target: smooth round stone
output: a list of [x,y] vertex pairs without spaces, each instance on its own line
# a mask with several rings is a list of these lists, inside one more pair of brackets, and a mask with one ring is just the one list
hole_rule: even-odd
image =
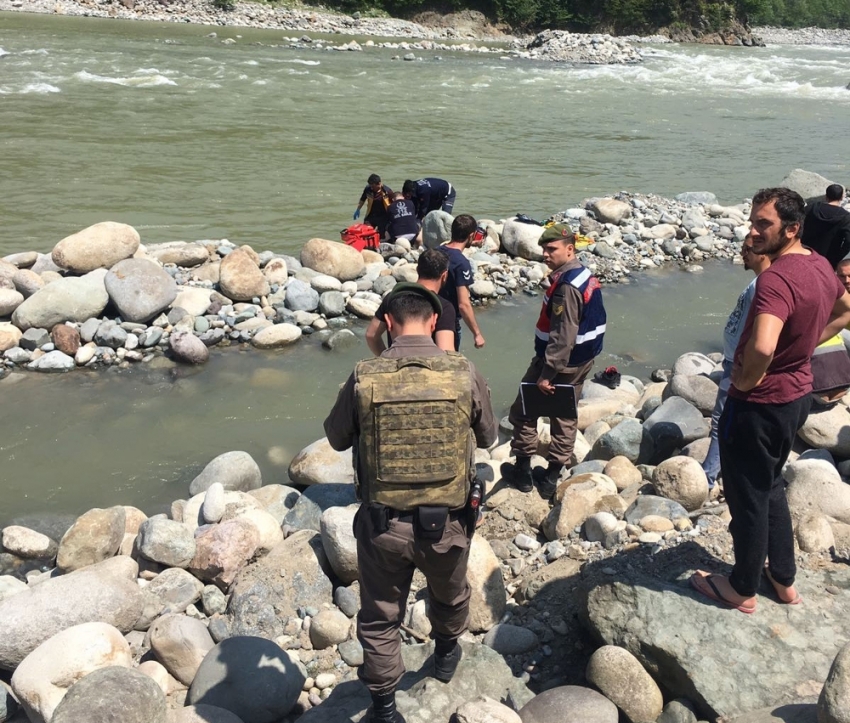
[[310,279],[310,284],[314,290],[320,293],[320,294],[329,291],[338,291],[342,288],[342,283],[340,280],[325,274],[320,274]]
[[43,534],[25,527],[12,525],[2,529],[2,547],[7,551],[25,559],[43,559],[55,557],[58,548],[57,543]]
[[488,631],[483,641],[485,645],[504,655],[511,655],[525,653],[536,648],[539,643],[537,636],[534,632],[526,628],[508,624],[498,624]]
[[295,342],[302,336],[302,330],[296,324],[281,323],[263,329],[253,336],[252,343],[256,348],[265,349],[271,349],[283,347]]
[[138,671],[120,667],[108,667],[93,672],[81,679],[72,686],[55,711],[51,723],[112,723],[119,720],[123,723],[167,723],[167,708],[165,696],[155,681]]

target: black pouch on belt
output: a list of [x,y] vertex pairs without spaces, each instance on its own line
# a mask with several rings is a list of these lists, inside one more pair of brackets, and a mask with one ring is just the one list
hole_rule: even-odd
[[448,507],[421,506],[416,509],[414,516],[414,537],[419,540],[436,541],[441,540],[448,517]]
[[388,531],[389,527],[389,508],[381,504],[370,503],[368,507],[372,528],[376,534],[382,534]]

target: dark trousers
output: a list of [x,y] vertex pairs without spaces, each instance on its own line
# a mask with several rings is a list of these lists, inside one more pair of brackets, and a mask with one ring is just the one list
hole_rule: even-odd
[[388,692],[396,687],[405,670],[402,659],[399,629],[404,617],[414,569],[418,569],[426,576],[429,601],[429,618],[432,625],[432,637],[449,642],[455,641],[467,630],[470,590],[466,577],[470,542],[463,519],[451,519],[447,522],[442,539],[436,541],[418,540],[414,538],[412,522],[392,519],[386,532],[378,533],[374,527],[365,505],[357,514],[354,530],[357,542],[361,605],[357,620],[357,633],[364,652],[364,662],[359,671],[359,677],[372,693]]
[[785,404],[760,404],[729,397],[719,422],[719,442],[724,491],[732,520],[729,527],[733,540],[735,562],[729,581],[738,594],[748,597],[756,595],[766,558],[773,578],[781,585],[792,585],[796,575],[793,531],[782,472],[797,432],[805,421],[811,404],[809,394],[799,399]]
[[[523,414],[522,397],[518,394],[509,411],[509,420],[514,427],[511,445],[511,449],[516,456],[529,457],[536,454],[538,444],[537,419],[528,417]],[[550,420],[551,443],[549,449],[548,459],[558,464],[570,466],[577,432],[577,418],[555,418]],[[580,399],[583,382],[593,366],[592,361],[578,367],[573,367],[566,373],[558,374],[553,380],[553,384],[569,384],[575,386],[576,400]],[[544,364],[544,359],[534,356],[521,381],[535,383],[539,380]]]

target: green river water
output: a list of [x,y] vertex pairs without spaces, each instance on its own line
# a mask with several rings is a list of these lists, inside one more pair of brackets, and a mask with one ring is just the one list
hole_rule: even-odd
[[[419,52],[419,62],[392,61],[392,49],[345,53],[276,47],[286,32],[216,28],[218,39],[208,38],[209,27],[0,13],[0,255],[21,250],[47,251],[63,236],[101,220],[132,223],[147,242],[220,238],[292,254],[313,235],[334,238],[348,224],[368,173],[379,172],[393,188],[405,179],[433,175],[448,178],[458,189],[457,211],[495,219],[520,211],[539,218],[576,204],[584,197],[626,190],[673,195],[684,190],[710,190],[732,204],[801,166],[845,182],[848,178],[850,48],[778,48],[753,49],[653,46],[639,67],[562,66],[464,54]],[[242,448],[259,460],[266,482],[286,482],[286,463],[298,449],[322,435],[321,422],[354,361],[366,353],[365,345],[333,355],[308,339],[294,348],[271,354],[223,349],[203,369],[139,369],[55,376],[15,375],[0,384],[0,524],[125,502],[153,512],[185,494],[192,476],[217,453]],[[688,350],[716,351],[723,321],[748,277],[740,267],[711,263],[698,276],[673,270],[640,276],[630,285],[605,290],[609,317],[605,362],[641,376]],[[478,313],[488,346],[468,353],[489,379],[498,413],[507,409],[530,353],[538,300],[521,297]]]

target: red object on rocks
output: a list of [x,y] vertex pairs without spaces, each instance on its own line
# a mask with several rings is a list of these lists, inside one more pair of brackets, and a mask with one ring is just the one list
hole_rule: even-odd
[[380,234],[375,228],[367,224],[355,224],[341,231],[341,237],[343,242],[359,251],[366,249],[378,249],[380,242]]

